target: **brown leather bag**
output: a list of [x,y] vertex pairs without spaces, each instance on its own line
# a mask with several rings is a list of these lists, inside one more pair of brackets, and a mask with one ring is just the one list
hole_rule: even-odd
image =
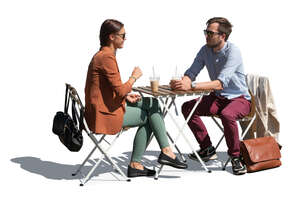
[[252,139],[245,140],[241,141],[241,154],[245,163],[247,167],[247,172],[254,172],[262,170],[271,168],[278,167],[282,164],[280,160],[281,156],[280,152],[279,147],[276,141],[273,137],[267,136],[269,137],[264,137]]

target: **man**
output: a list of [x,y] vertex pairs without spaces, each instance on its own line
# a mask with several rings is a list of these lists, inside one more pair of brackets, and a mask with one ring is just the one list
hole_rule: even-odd
[[[209,95],[203,97],[195,111],[192,115],[188,124],[200,146],[199,155],[204,161],[217,158],[216,151],[211,142],[205,126],[199,116],[203,116],[218,115],[222,122],[224,129],[224,133],[228,149],[228,153],[231,159],[233,173],[237,175],[246,173],[246,166],[241,162],[240,155],[240,142],[236,120],[248,115],[250,111],[251,100],[246,83],[246,74],[245,76],[240,50],[234,45],[227,41],[232,29],[231,23],[225,18],[218,17],[207,20],[207,27],[204,31],[206,39],[206,44],[201,48],[189,69],[184,73],[184,77],[180,80],[170,82],[171,88],[179,90],[199,89],[204,90],[215,90]],[[207,68],[211,81],[205,82],[194,82],[197,76],[204,66]],[[186,119],[195,104],[197,99],[189,101],[182,104],[182,113]],[[188,154],[191,159],[197,160],[195,154]]]

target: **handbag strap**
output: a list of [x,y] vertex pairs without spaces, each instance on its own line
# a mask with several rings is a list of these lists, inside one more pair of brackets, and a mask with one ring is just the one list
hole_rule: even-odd
[[68,111],[69,102],[70,98],[68,92],[69,94],[69,86],[67,83],[66,86],[65,96],[64,111],[65,115]]
[[[84,108],[79,98],[81,108],[79,106],[80,114],[78,114],[78,112],[76,108],[75,102],[77,102],[73,99],[71,99],[72,101],[72,118],[76,126],[78,125],[78,121],[79,123],[79,131],[83,131],[81,130],[84,129],[83,118],[84,112]],[[70,89],[69,90],[70,85],[66,84],[65,101],[64,109],[64,113],[66,114],[68,113],[68,109],[70,102],[70,97],[69,93]]]
[[83,118],[83,109],[80,109],[80,113],[79,115],[77,110],[76,109],[75,102],[72,98],[72,119],[73,119],[76,126],[78,125],[77,123],[77,119],[79,123],[79,131],[83,131],[81,130],[84,129]]
[[77,126],[77,122],[78,114],[76,110],[75,103],[75,102],[72,98],[72,118],[76,126]]
[[81,132],[84,128],[83,119],[84,112],[82,108],[80,111],[79,125],[79,129]]

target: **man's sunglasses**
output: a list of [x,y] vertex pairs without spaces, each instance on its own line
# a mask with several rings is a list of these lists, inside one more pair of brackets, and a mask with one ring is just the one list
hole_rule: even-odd
[[119,36],[124,40],[126,37],[126,33],[122,34],[115,34]]
[[219,32],[215,32],[208,30],[203,30],[205,35],[210,36],[208,37],[213,37],[215,34],[220,35],[223,33]]

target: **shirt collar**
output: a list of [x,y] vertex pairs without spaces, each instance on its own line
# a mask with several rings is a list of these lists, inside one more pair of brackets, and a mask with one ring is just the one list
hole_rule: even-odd
[[[221,48],[223,49],[221,49],[217,52],[214,54],[220,54],[225,55],[225,53],[228,48],[228,42],[225,42],[224,46]],[[212,51],[213,51],[213,50],[212,49]]]

